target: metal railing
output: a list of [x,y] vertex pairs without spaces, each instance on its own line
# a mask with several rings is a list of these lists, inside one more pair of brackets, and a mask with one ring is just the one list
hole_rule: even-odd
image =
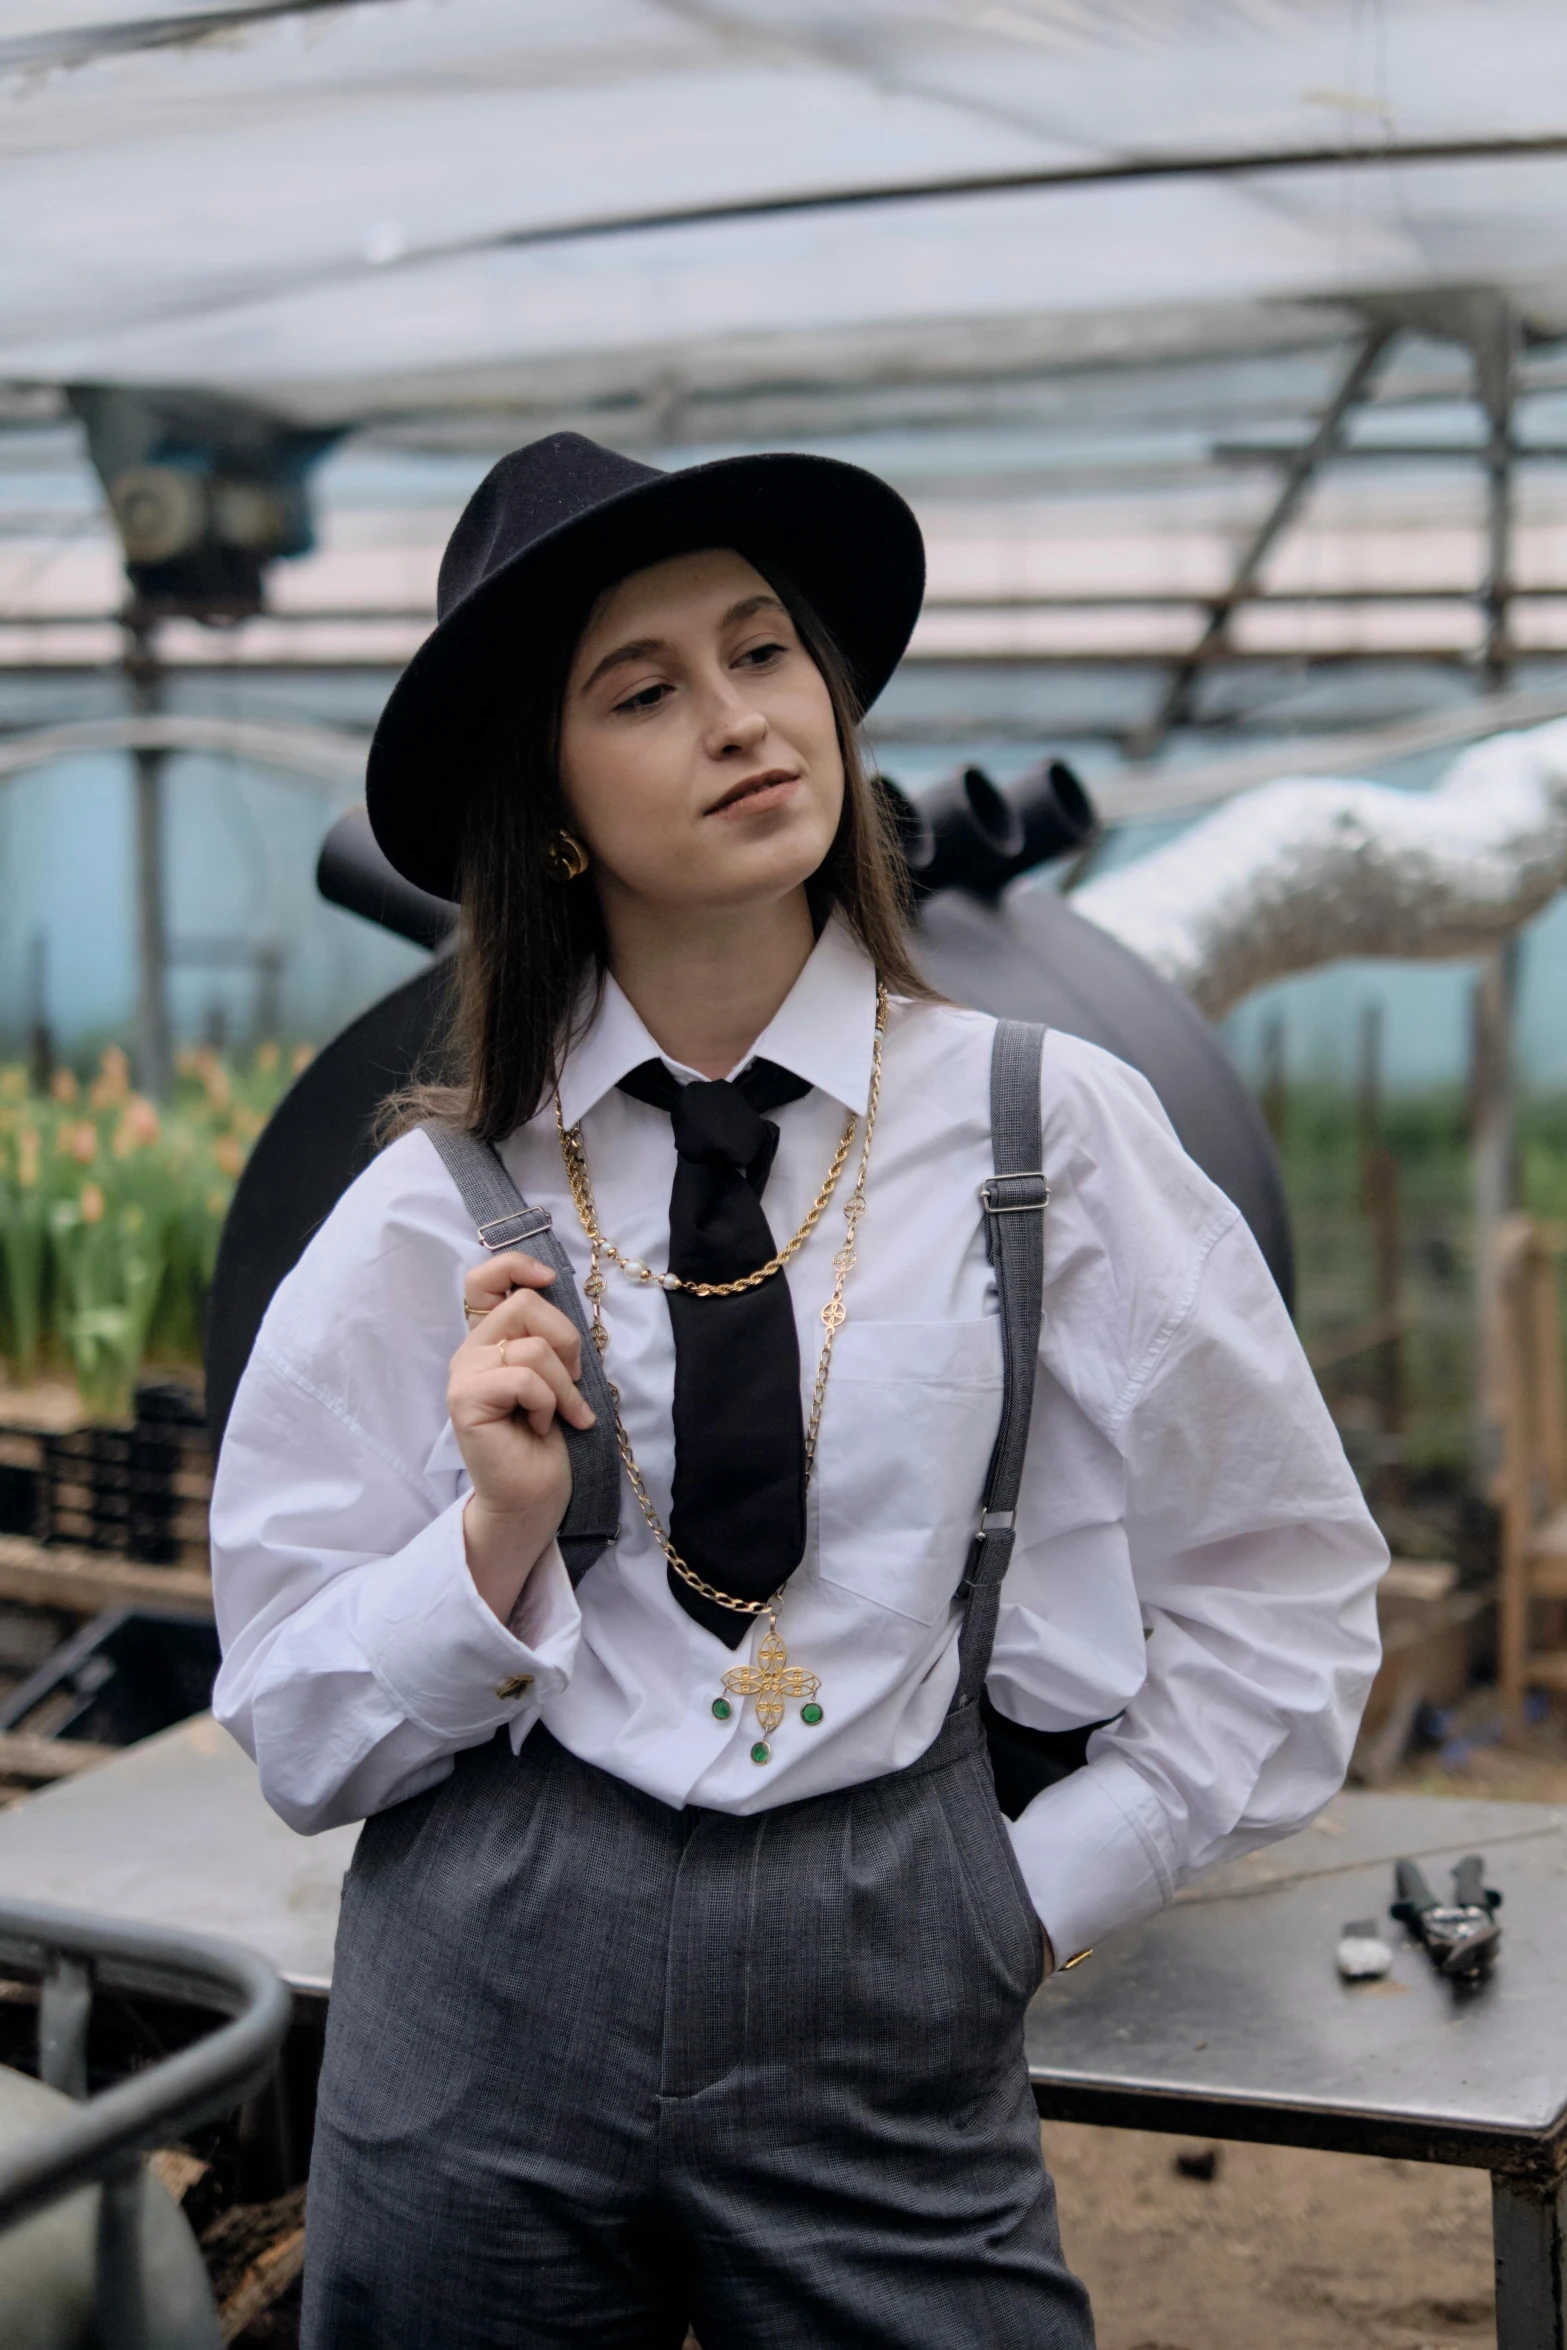
[[[43,2083],[79,2101],[74,2109],[0,2152],[0,2231],[87,2185],[102,2184],[96,2246],[96,2322],[103,2350],[154,2350],[141,2238],[142,2154],[224,2115],[268,2082],[291,2017],[291,1995],[273,1968],[255,1953],[213,1938],[29,1903],[0,1901],[0,1966],[39,1975],[38,2070]],[[87,2031],[97,1986],[210,2008],[229,2018],[216,2031],[92,2098],[86,2096]]]

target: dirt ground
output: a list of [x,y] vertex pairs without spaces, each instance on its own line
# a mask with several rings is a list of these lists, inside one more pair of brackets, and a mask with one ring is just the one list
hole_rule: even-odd
[[1195,2143],[1153,2135],[1053,2124],[1044,2131],[1046,2158],[1056,2178],[1065,2253],[1093,2296],[1100,2350],[1387,2350],[1494,2350],[1489,2180],[1481,2173],[1264,2146],[1224,2145],[1211,2181],[1180,2174],[1176,2154],[1199,2152]]

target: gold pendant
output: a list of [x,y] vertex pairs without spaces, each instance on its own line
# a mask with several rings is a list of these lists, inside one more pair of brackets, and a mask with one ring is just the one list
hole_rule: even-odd
[[821,1684],[817,1675],[788,1663],[787,1650],[777,1628],[776,1614],[769,1613],[769,1628],[760,1645],[756,1664],[734,1667],[723,1674],[723,1687],[730,1695],[715,1698],[711,1709],[716,1719],[728,1720],[733,1709],[729,1699],[755,1698],[761,1737],[750,1749],[751,1759],[760,1766],[770,1762],[773,1753],[767,1738],[784,1720],[785,1700],[802,1701],[801,1721],[812,1728],[822,1723],[823,1709],[815,1700]]

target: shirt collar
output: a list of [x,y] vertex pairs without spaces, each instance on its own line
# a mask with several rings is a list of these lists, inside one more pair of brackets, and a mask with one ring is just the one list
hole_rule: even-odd
[[[733,1078],[752,1058],[765,1057],[821,1090],[861,1117],[867,1108],[876,1007],[876,984],[872,963],[846,923],[832,916],[793,988],[744,1061],[728,1074]],[[561,1115],[571,1128],[636,1066],[658,1057],[684,1082],[699,1074],[664,1055],[613,976],[606,978],[600,1004],[586,1031],[570,1046],[560,1076]]]

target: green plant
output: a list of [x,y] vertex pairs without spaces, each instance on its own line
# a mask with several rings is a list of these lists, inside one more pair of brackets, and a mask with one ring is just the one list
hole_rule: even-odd
[[4,1286],[4,1350],[16,1376],[25,1382],[36,1378],[39,1369],[46,1304],[47,1248],[47,1203],[40,1178],[43,1146],[38,1124],[26,1107],[12,1108],[13,1093],[0,1122],[0,1263]]
[[[1378,1138],[1396,1160],[1399,1204],[1399,1296],[1406,1322],[1402,1358],[1404,1405],[1403,1460],[1411,1473],[1433,1472],[1461,1485],[1469,1476],[1473,1443],[1475,1352],[1473,1172],[1468,1107],[1461,1088],[1386,1095],[1378,1116]],[[1366,1320],[1376,1309],[1373,1234],[1362,1191],[1360,1111],[1351,1087],[1312,1080],[1291,1088],[1280,1148],[1296,1246],[1298,1327],[1308,1348]],[[1536,1215],[1567,1221],[1567,1094],[1524,1095],[1517,1112],[1519,1204]],[[1363,1429],[1376,1357],[1370,1349],[1323,1372],[1323,1385],[1335,1414],[1353,1438]]]
[[21,1068],[0,1068],[0,1344],[11,1379],[26,1385],[48,1369],[73,1375],[92,1419],[122,1423],[132,1412],[136,1380],[145,1363],[199,1364],[205,1305],[224,1217],[248,1151],[293,1071],[310,1057],[304,1048],[285,1058],[276,1045],[263,1045],[244,1063],[205,1050],[181,1053],[174,1098],[162,1112],[133,1090],[124,1053],[111,1045],[86,1087],[70,1069],[57,1070],[46,1097],[30,1092]]

